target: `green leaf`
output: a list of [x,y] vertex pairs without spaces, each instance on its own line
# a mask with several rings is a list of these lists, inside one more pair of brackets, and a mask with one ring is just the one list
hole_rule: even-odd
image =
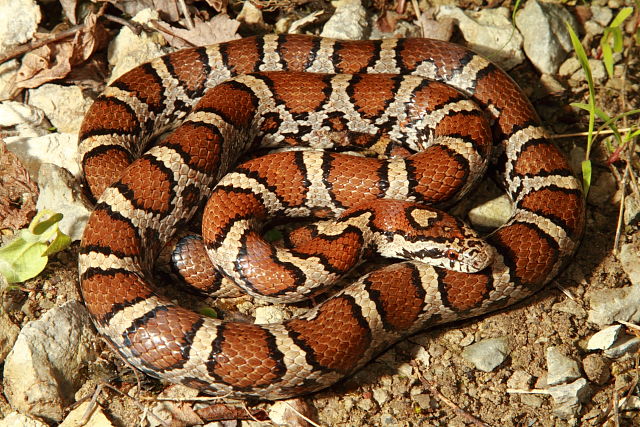
[[632,13],[633,11],[633,7],[624,7],[626,8],[622,8],[618,14],[609,25],[608,27],[611,28],[619,27]]
[[606,43],[601,45],[603,57],[603,62],[608,73],[609,77],[613,77],[613,68],[614,64],[613,55],[611,47],[608,43]]
[[203,307],[198,310],[200,314],[202,314],[204,316],[216,319],[218,318],[218,314],[217,313],[213,308],[207,307]]
[[584,195],[588,194],[589,189],[592,175],[592,170],[591,163],[589,159],[588,159],[581,161],[581,164],[583,179]]
[[[58,227],[58,223],[64,215],[44,210],[36,215],[27,229],[21,230],[15,239],[0,249],[0,272],[6,279],[8,283],[16,283],[25,281],[38,275],[46,266],[49,256],[63,250],[70,245],[71,241],[70,237],[61,232]],[[47,218],[40,221],[43,217]]]

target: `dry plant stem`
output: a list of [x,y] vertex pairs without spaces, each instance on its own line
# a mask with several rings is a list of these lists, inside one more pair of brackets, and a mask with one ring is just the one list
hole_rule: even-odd
[[314,427],[322,427],[301,413],[294,407],[292,405],[285,401],[285,403],[288,407],[291,410],[295,413],[301,418],[308,422],[308,423]]
[[187,28],[190,30],[194,30],[194,23],[188,11],[186,4],[185,4],[184,0],[178,0],[178,3],[180,7],[182,13],[185,19]]
[[130,29],[135,35],[139,35],[142,33],[143,27],[142,25],[134,22],[131,22],[116,16],[108,14],[104,14],[105,19],[117,23]]
[[[481,420],[465,411],[456,404],[443,395],[427,380],[419,373],[419,378],[421,383],[428,389],[430,393],[442,401],[454,411],[458,415],[465,419],[468,422],[476,426],[485,427],[490,427],[489,425]],[[417,370],[417,364],[413,363],[414,366]]]
[[[583,137],[588,135],[588,132],[576,132],[578,133],[559,134],[555,134],[549,135],[549,139],[558,139],[578,137]],[[607,129],[599,131],[595,136],[594,134],[594,138],[599,135],[610,135],[615,133],[611,129]],[[625,127],[627,128],[618,129],[619,134],[620,133],[626,132],[637,129],[633,127]]]
[[80,24],[67,30],[39,40],[35,40],[27,44],[21,45],[0,56],[0,64],[1,64],[9,60],[20,56],[31,51],[46,45],[52,43],[74,36],[78,32],[85,28],[85,24]]
[[155,20],[151,20],[150,23],[151,21],[152,26],[156,28],[156,29],[169,35],[180,39],[189,45],[193,47],[197,46],[194,44],[182,37],[173,32],[170,28],[165,27],[164,25],[159,22]]
[[425,38],[426,30],[424,27],[424,25],[420,19],[421,14],[417,0],[411,0],[412,7],[416,16],[416,19],[419,23],[420,21],[421,36]]
[[624,210],[625,208],[625,202],[627,182],[630,170],[630,164],[626,163],[625,172],[621,182],[621,189],[622,193],[619,205],[619,212],[617,222],[615,238],[614,240],[613,253],[617,255],[620,237],[622,230]]

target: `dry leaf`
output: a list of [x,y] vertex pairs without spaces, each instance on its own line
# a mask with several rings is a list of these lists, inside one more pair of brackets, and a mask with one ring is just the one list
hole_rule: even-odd
[[27,226],[35,214],[36,210],[36,203],[38,196],[38,187],[30,178],[28,173],[18,158],[11,152],[7,150],[4,143],[0,138],[0,234],[6,230],[17,230]]
[[25,55],[16,77],[16,86],[20,88],[32,88],[37,87],[47,82],[65,77],[71,70],[72,66],[83,62],[87,59],[106,42],[106,36],[101,24],[97,20],[97,14],[89,14],[85,20],[85,26],[75,34],[74,38],[43,46]]
[[63,9],[65,14],[69,20],[73,25],[77,25],[76,8],[77,4],[77,0],[60,0]]
[[161,25],[158,27],[161,31],[165,39],[174,47],[181,48],[192,46],[203,46],[222,42],[240,38],[237,32],[240,23],[224,14],[215,15],[211,20],[205,22],[197,17],[194,20],[194,28],[191,30],[172,27],[167,24]]
[[170,22],[177,22],[181,17],[176,0],[120,0],[115,2],[112,2],[115,6],[130,16],[134,16],[139,12],[144,9],[150,8],[159,12],[160,16],[164,19]]
[[226,14],[228,5],[228,0],[206,0],[209,5],[214,8],[217,12],[221,12]]

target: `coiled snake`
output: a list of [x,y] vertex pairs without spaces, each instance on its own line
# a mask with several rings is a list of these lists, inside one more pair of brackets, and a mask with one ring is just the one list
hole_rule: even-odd
[[[81,159],[90,191],[98,200],[82,238],[79,267],[83,297],[98,329],[136,367],[149,374],[217,395],[279,399],[319,390],[352,373],[389,345],[421,329],[484,313],[521,301],[550,281],[576,249],[584,227],[585,208],[580,185],[559,150],[548,140],[533,108],[516,84],[501,70],[473,52],[454,44],[426,39],[366,41],[338,41],[309,36],[289,35],[248,38],[206,47],[181,50],[135,68],[110,85],[87,112],[80,134]],[[495,167],[515,209],[509,221],[486,238],[495,251],[491,264],[478,273],[459,272],[409,261],[391,265],[370,273],[304,315],[278,324],[259,325],[206,318],[154,294],[149,272],[161,246],[181,226],[187,223],[215,184],[244,153],[257,145],[305,144],[321,148],[347,143],[393,157],[388,163],[362,156],[351,174],[360,195],[429,201],[428,179],[446,200],[454,200],[453,189],[466,189],[474,172],[458,149],[473,147],[476,157],[489,157],[479,142],[492,131],[495,142]],[[348,192],[337,183],[321,188],[305,185],[307,174],[320,174],[319,182],[325,182],[342,161],[320,153],[317,161],[297,160],[314,154],[285,153],[293,162],[274,187],[264,185],[284,203],[304,203],[321,193],[334,205],[348,210]],[[406,117],[425,87],[437,84],[408,76],[415,75],[450,85],[477,103],[493,122],[490,130],[475,127],[479,114],[458,92],[440,88],[426,104],[430,113],[411,123]],[[423,160],[404,156],[402,168],[394,158],[396,151],[419,149],[427,141],[436,145]],[[180,124],[166,139],[142,153],[151,137]],[[281,192],[285,181],[301,181],[305,194]],[[274,173],[256,166],[249,175],[256,187],[262,177]],[[256,294],[283,295],[291,291],[274,279],[276,289]],[[329,104],[342,113],[314,114]],[[371,88],[378,95],[364,96],[363,87]],[[337,74],[279,74],[272,71]],[[449,126],[456,121],[468,125],[454,130]],[[239,241],[240,235],[229,235],[227,242]]]

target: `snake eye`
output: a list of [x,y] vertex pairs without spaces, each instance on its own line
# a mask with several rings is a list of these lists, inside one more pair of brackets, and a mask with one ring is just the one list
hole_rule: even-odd
[[445,255],[449,260],[453,261],[457,261],[458,259],[458,254],[456,251],[452,250],[447,250],[445,254]]

